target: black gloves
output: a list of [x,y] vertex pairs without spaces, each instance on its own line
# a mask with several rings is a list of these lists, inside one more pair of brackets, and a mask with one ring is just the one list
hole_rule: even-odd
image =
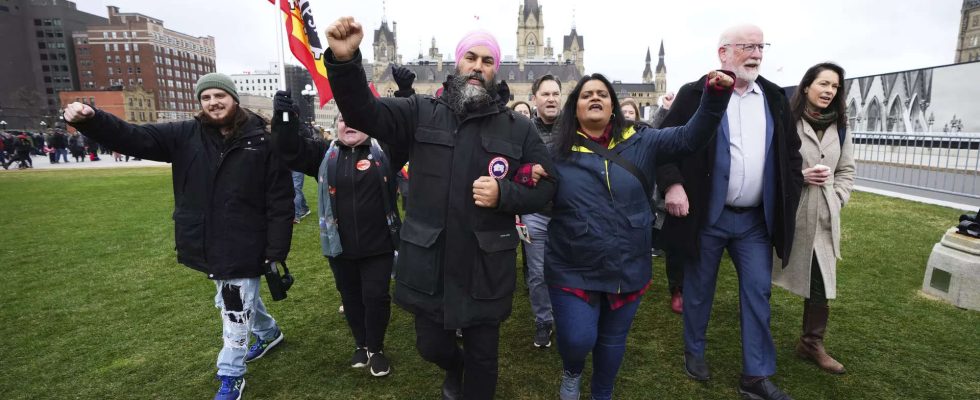
[[[273,101],[273,109],[274,109],[271,129],[272,133],[277,134],[288,132],[295,135],[298,132],[300,119],[298,106],[291,97],[290,91],[285,91],[279,90],[275,95]],[[289,112],[289,122],[283,122],[283,112]]]
[[299,107],[291,97],[291,92],[287,90],[280,90],[275,94],[273,102],[274,112],[279,113],[285,111],[299,114]]
[[404,91],[411,90],[414,81],[416,77],[415,73],[403,66],[397,66],[392,63],[392,76],[400,91]]

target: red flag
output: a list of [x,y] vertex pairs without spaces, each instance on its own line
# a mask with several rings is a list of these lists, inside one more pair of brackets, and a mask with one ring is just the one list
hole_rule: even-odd
[[[285,21],[288,42],[291,51],[295,57],[309,72],[316,88],[320,99],[320,108],[324,105],[333,97],[323,59],[325,50],[321,44],[313,18],[309,0],[279,0],[280,9],[286,14]],[[276,0],[268,0],[273,4]]]

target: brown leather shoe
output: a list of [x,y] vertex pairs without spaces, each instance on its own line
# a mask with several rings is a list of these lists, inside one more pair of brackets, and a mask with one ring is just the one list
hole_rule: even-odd
[[824,303],[812,303],[808,301],[804,303],[803,328],[803,332],[796,347],[797,354],[805,359],[813,360],[822,370],[834,374],[842,374],[846,373],[845,367],[831,356],[827,354],[823,344],[823,340],[826,330],[829,313],[829,306]]

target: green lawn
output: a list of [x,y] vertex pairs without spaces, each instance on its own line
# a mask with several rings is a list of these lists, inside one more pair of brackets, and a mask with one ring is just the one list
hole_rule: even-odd
[[[216,390],[214,358],[222,342],[218,311],[213,307],[214,285],[200,273],[176,264],[173,250],[172,197],[169,168],[143,168],[112,170],[0,172],[0,225],[3,229],[0,268],[5,286],[0,292],[0,399],[47,399],[210,398]],[[794,356],[793,347],[800,328],[801,299],[774,288],[772,328],[778,351],[778,384],[797,399],[980,399],[980,314],[924,298],[918,294],[930,249],[961,212],[857,192],[844,212],[843,260],[839,266],[839,299],[833,302],[828,347],[848,368],[847,376],[830,376]],[[386,348],[395,371],[382,380],[345,365],[354,346],[342,317],[337,312],[339,298],[324,258],[320,254],[313,218],[296,226],[289,266],[298,280],[285,301],[267,303],[286,334],[285,346],[250,366],[245,396],[254,399],[437,399],[442,374],[416,354],[410,315],[394,307]],[[643,303],[629,339],[628,352],[617,381],[617,399],[734,399],[741,364],[735,275],[729,264],[722,268],[709,335],[708,357],[714,378],[705,385],[688,380],[682,371],[681,319],[669,312],[661,259],[654,262],[655,283]],[[554,399],[561,365],[555,348],[538,351],[531,346],[532,326],[526,291],[516,294],[514,315],[502,326],[499,399]],[[307,179],[307,198],[316,201],[313,179]]]

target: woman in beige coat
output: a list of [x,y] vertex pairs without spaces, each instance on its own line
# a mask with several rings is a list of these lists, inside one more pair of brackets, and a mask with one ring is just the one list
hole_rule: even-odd
[[810,68],[803,77],[791,102],[792,111],[802,143],[800,150],[803,160],[803,172],[805,184],[796,216],[796,227],[789,263],[785,268],[775,267],[773,273],[773,283],[804,298],[803,330],[796,349],[800,356],[814,361],[821,369],[834,374],[844,374],[844,366],[826,353],[823,344],[829,313],[828,299],[836,298],[836,262],[840,257],[840,211],[849,199],[854,180],[855,166],[850,132],[846,134],[842,143],[838,131],[846,126],[845,94],[843,88],[844,70],[834,63],[821,63]]

